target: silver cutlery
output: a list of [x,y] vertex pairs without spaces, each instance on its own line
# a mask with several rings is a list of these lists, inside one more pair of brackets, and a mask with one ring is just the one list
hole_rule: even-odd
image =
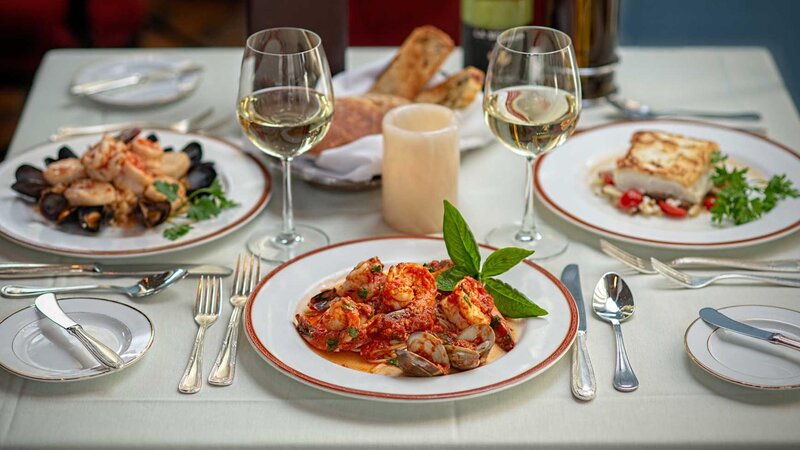
[[55,295],[51,294],[43,294],[36,299],[34,304],[36,309],[52,321],[64,329],[79,341],[99,363],[111,369],[118,369],[122,367],[124,362],[118,354],[94,337],[85,331],[82,326],[78,324],[67,315],[60,307],[57,302]]
[[188,62],[179,66],[137,73],[122,77],[91,81],[73,85],[70,89],[70,93],[74,95],[91,95],[99,93],[138,85],[154,81],[165,80],[176,78],[186,74],[196,73],[202,71],[203,67],[194,63]]
[[170,270],[176,268],[183,268],[187,270],[189,277],[196,277],[202,275],[214,275],[224,277],[230,276],[234,271],[228,266],[209,264],[158,263],[152,264],[101,264],[97,263],[63,264],[15,263],[0,263],[0,279],[7,278],[40,278],[70,276],[115,277],[139,277]]
[[662,275],[685,287],[692,288],[703,288],[719,280],[730,279],[744,279],[791,287],[796,287],[800,288],[800,278],[795,278],[774,276],[758,274],[737,272],[723,273],[710,276],[694,276],[678,270],[654,258],[650,258],[654,269]]
[[622,392],[629,392],[635,390],[639,387],[639,382],[632,368],[627,355],[622,334],[620,323],[631,317],[634,312],[633,296],[628,286],[618,274],[610,272],[603,275],[596,285],[593,296],[593,309],[596,315],[603,320],[611,323],[615,334],[616,344],[616,354],[615,371],[613,381],[614,388]]
[[17,298],[37,296],[48,293],[68,293],[98,291],[120,293],[132,298],[140,298],[155,294],[184,278],[188,272],[184,267],[152,275],[145,276],[135,284],[127,286],[104,284],[97,284],[73,286],[44,287],[12,285],[7,285],[0,288],[0,295],[7,298]]
[[586,333],[587,327],[585,307],[580,281],[579,267],[575,264],[569,264],[564,269],[561,276],[561,280],[570,292],[577,305],[579,322],[576,342],[573,348],[571,370],[571,386],[573,394],[576,398],[586,401],[591,400],[596,397],[596,381],[586,342]]
[[779,345],[791,348],[795,350],[800,350],[800,341],[792,339],[780,333],[768,331],[739,322],[723,314],[715,309],[706,307],[700,310],[699,315],[703,321],[710,325],[723,328],[751,337],[767,341],[773,344]]
[[221,277],[201,277],[198,284],[196,300],[194,308],[194,320],[198,326],[198,329],[192,350],[184,373],[178,387],[179,392],[186,394],[197,393],[202,387],[202,366],[201,362],[205,332],[217,319],[221,310]]
[[83,126],[69,126],[59,127],[54,134],[49,137],[49,141],[57,141],[68,137],[95,134],[116,131],[120,131],[133,128],[164,128],[179,133],[185,133],[199,130],[202,124],[214,111],[213,107],[210,107],[193,116],[168,124],[162,122],[146,121],[135,121],[120,123]]
[[627,117],[633,119],[649,119],[670,116],[683,116],[712,119],[747,120],[761,120],[761,114],[757,112],[732,112],[704,111],[681,109],[654,109],[648,105],[629,99],[622,98],[615,96],[610,96],[607,99],[610,104]]
[[[790,260],[766,260],[762,261],[743,259],[700,257],[682,257],[666,262],[669,267],[715,267],[734,268],[746,270],[757,271],[800,273],[800,259]],[[650,261],[627,252],[605,240],[601,239],[600,245],[603,252],[630,267],[642,273],[653,274],[657,273]]]
[[[208,381],[211,385],[227,386],[232,384],[235,374],[238,333],[242,310],[246,303],[248,298],[261,278],[261,258],[251,254],[250,256],[237,257],[231,294],[229,300],[233,308],[229,321],[225,337],[209,376]],[[240,260],[244,261],[240,270]]]

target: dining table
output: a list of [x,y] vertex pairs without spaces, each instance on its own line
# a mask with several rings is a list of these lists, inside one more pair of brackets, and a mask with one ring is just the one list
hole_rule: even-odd
[[[570,241],[565,253],[536,263],[558,276],[568,263],[579,264],[584,295],[588,300],[601,275],[614,270],[624,277],[636,299],[636,315],[624,323],[628,355],[641,384],[637,391],[625,393],[613,389],[614,335],[610,326],[588,312],[588,346],[597,380],[597,398],[588,402],[576,400],[570,390],[570,354],[536,377],[511,388],[475,398],[427,403],[392,403],[351,398],[315,389],[288,377],[262,360],[241,334],[235,383],[225,388],[205,384],[197,395],[182,395],[177,388],[197,329],[191,319],[197,283],[189,278],[151,297],[133,300],[112,294],[106,296],[136,306],[152,320],[156,332],[152,348],[135,366],[105,377],[70,383],[50,383],[28,380],[0,370],[0,448],[268,448],[667,448],[800,448],[800,390],[753,390],[718,379],[693,364],[684,347],[684,333],[703,307],[719,308],[734,305],[768,305],[800,310],[800,291],[787,287],[732,282],[715,284],[703,289],[683,289],[661,276],[636,273],[601,252],[598,236],[561,219],[538,203],[538,219],[563,232]],[[183,48],[179,49],[59,49],[48,52],[40,64],[8,152],[11,158],[44,141],[60,126],[97,124],[143,119],[168,123],[213,106],[215,118],[230,117],[230,121],[213,133],[238,145],[243,137],[234,116],[242,48]],[[761,122],[715,122],[734,127],[759,127],[770,139],[800,150],[800,117],[769,50],[758,47],[621,47],[617,79],[620,95],[657,106],[721,110],[753,110],[762,114]],[[146,108],[108,107],[68,93],[76,72],[95,62],[145,54],[189,59],[205,67],[197,91],[174,103]],[[496,143],[461,154],[458,206],[480,241],[496,225],[520,219],[525,161]],[[312,224],[328,233],[333,243],[374,236],[399,234],[383,222],[380,188],[353,192],[324,189],[295,179],[294,192],[295,222]],[[233,263],[251,234],[281,222],[280,172],[272,171],[274,194],[265,211],[240,230],[195,248],[155,256],[128,258],[123,262]],[[666,258],[703,253],[736,258],[786,259],[800,257],[800,232],[747,248],[699,251],[661,249],[619,243],[635,254]],[[75,262],[76,258],[46,254],[0,238],[0,260],[24,262]],[[220,323],[209,329],[202,359],[207,372],[217,354],[231,306],[224,303]],[[600,103],[582,110],[578,130],[622,119],[610,105]],[[348,48],[346,67],[356,67],[389,56],[395,48]],[[31,304],[31,300],[0,299],[0,320]],[[45,286],[62,286],[87,279],[59,277],[34,281]],[[462,61],[459,49],[446,61],[445,70],[458,69]],[[224,279],[226,292],[233,278]],[[32,280],[2,280],[8,283]]]

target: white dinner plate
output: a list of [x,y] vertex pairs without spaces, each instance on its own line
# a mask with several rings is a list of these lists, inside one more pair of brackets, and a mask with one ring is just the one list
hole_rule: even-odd
[[57,382],[82,380],[115,373],[128,367],[140,359],[151,346],[155,330],[148,317],[132,306],[105,299],[81,297],[58,299],[59,306],[87,332],[119,354],[124,363],[121,369],[112,371],[98,363],[76,338],[44,316],[33,306],[21,309],[0,322],[0,366],[13,374],[33,380]]
[[702,213],[695,218],[675,219],[664,217],[630,216],[592,192],[590,184],[599,167],[613,167],[613,161],[626,153],[631,135],[640,130],[659,130],[717,142],[722,152],[729,155],[730,159],[746,165],[754,172],[766,178],[779,174],[786,174],[796,187],[800,187],[800,155],[794,150],[762,137],[721,126],[697,122],[676,120],[651,120],[645,121],[613,123],[592,128],[574,135],[562,146],[539,158],[535,167],[535,187],[539,198],[553,211],[568,221],[591,232],[619,240],[655,247],[690,249],[729,248],[753,245],[777,239],[800,229],[800,199],[787,199],[782,201],[771,211],[755,221],[741,225],[713,226],[709,213]]
[[[688,327],[684,338],[685,348],[690,358],[703,369],[720,379],[751,388],[770,389],[800,389],[800,351],[777,345],[720,328],[713,327],[698,318]],[[772,332],[778,332],[796,340],[800,340],[800,312],[778,307],[750,305],[719,308],[719,311],[737,321]]]
[[204,161],[214,162],[217,173],[227,197],[240,204],[236,207],[224,210],[218,217],[196,223],[188,234],[172,242],[161,235],[166,224],[150,229],[137,224],[127,228],[105,226],[96,234],[84,233],[75,227],[57,225],[47,220],[16,192],[11,189],[17,167],[25,163],[44,169],[44,157],[55,157],[60,147],[67,144],[79,156],[91,145],[100,140],[100,135],[84,136],[36,146],[23,152],[18,156],[0,164],[0,215],[0,235],[25,246],[50,253],[95,258],[114,258],[150,255],[189,248],[220,238],[239,228],[254,218],[266,205],[271,195],[271,180],[266,168],[253,156],[220,139],[194,134],[182,134],[164,130],[143,130],[142,134],[156,133],[163,147],[171,146],[178,152],[189,142],[196,141],[202,145]]
[[[197,88],[202,78],[200,71],[182,74],[173,78],[147,82],[132,86],[101,92],[86,96],[92,100],[108,105],[128,107],[137,107],[169,103],[187,95]],[[187,65],[189,61],[158,55],[143,55],[102,61],[84,68],[75,77],[73,84],[79,84],[96,81],[122,78],[133,75],[167,69],[174,69]]]
[[[244,319],[246,333],[255,350],[268,362],[286,375],[316,388],[348,396],[385,401],[431,401],[472,397],[508,388],[536,376],[554,364],[571,346],[577,331],[577,309],[574,301],[566,289],[553,275],[534,263],[526,261],[500,276],[548,311],[548,316],[524,320],[515,348],[496,360],[473,370],[432,378],[397,377],[363,372],[337,365],[316,354],[297,333],[293,324],[294,316],[323,285],[344,277],[356,263],[376,255],[387,265],[403,262],[423,262],[447,258],[444,241],[438,238],[395,236],[351,241],[330,246],[298,257],[280,266],[263,279],[247,303]],[[481,252],[484,258],[494,249],[482,245]]]

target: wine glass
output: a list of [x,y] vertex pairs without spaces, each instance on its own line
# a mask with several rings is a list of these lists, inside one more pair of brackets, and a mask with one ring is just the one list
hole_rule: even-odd
[[483,108],[486,122],[499,141],[514,152],[526,158],[525,208],[522,222],[502,225],[488,233],[487,242],[496,247],[514,246],[534,250],[531,259],[541,259],[558,255],[566,249],[567,239],[555,230],[535,224],[534,207],[533,164],[537,156],[563,144],[575,129],[581,111],[581,89],[577,63],[569,35],[557,30],[544,27],[525,26],[508,29],[499,35],[491,55],[486,78]]
[[329,67],[319,35],[301,28],[272,28],[260,31],[248,37],[241,67],[237,112],[240,125],[251,142],[266,154],[281,160],[283,179],[283,223],[281,228],[259,233],[248,240],[248,250],[271,262],[284,262],[299,254],[327,245],[330,239],[322,230],[306,225],[295,225],[293,219],[290,166],[293,158],[307,151],[323,139],[329,128],[333,115],[334,101]]

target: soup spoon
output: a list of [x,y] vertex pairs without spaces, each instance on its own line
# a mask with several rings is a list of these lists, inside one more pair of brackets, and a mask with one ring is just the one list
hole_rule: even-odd
[[17,298],[37,296],[48,293],[66,293],[98,291],[121,293],[131,298],[139,298],[152,295],[170,286],[185,277],[189,272],[184,268],[179,268],[173,270],[146,276],[133,285],[127,286],[104,284],[97,284],[73,286],[49,287],[7,285],[0,289],[0,295],[7,298]]
[[622,392],[629,392],[635,390],[639,387],[639,382],[629,362],[625,348],[620,323],[633,315],[634,311],[633,295],[624,280],[616,273],[610,272],[603,275],[596,285],[593,296],[593,310],[598,317],[611,323],[615,333],[616,343],[616,359],[613,383],[614,388]]

